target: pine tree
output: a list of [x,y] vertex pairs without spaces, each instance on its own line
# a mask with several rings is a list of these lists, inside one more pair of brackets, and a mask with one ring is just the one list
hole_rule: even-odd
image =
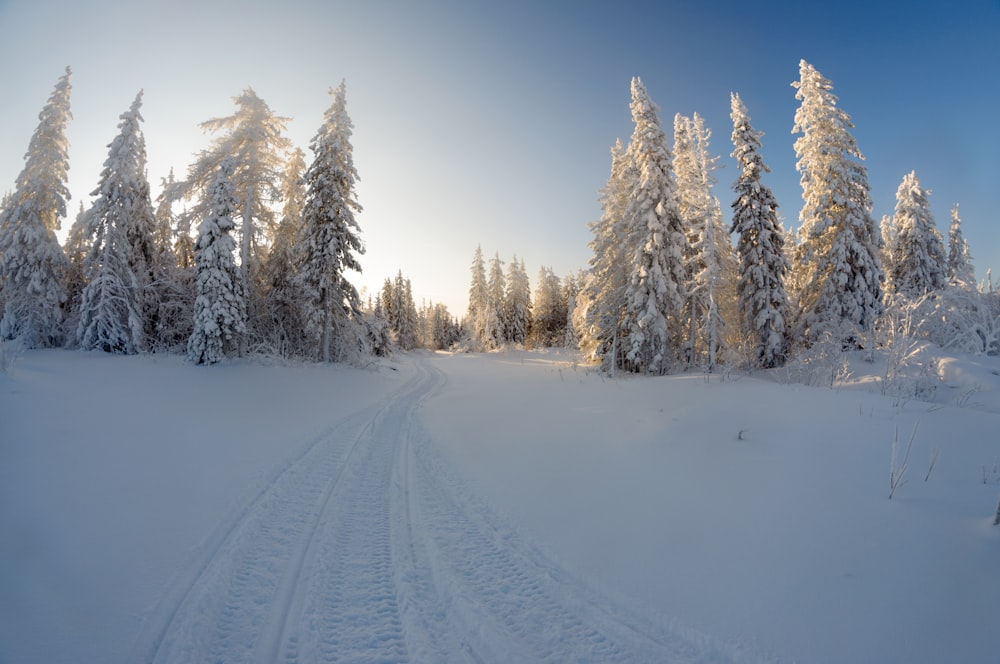
[[529,328],[532,320],[529,277],[526,272],[525,265],[514,256],[508,267],[504,305],[504,315],[506,331],[505,338],[509,343],[522,345],[526,342]]
[[689,243],[686,260],[688,281],[686,289],[689,295],[687,308],[688,338],[686,349],[689,364],[702,359],[706,370],[713,371],[720,350],[726,346],[726,324],[724,312],[732,308],[732,285],[735,279],[735,258],[722,217],[720,202],[711,194],[714,178],[711,174],[718,158],[708,155],[710,133],[697,113],[690,119],[679,114],[675,118],[675,144],[673,160],[680,214],[683,221]]
[[577,305],[581,292],[581,284],[586,280],[581,271],[580,276],[568,275],[563,282],[563,299],[566,307],[565,330],[563,341],[563,345],[568,348],[577,348],[580,342],[576,324],[577,312]]
[[750,344],[752,364],[767,369],[782,364],[787,353],[787,298],[785,290],[785,277],[790,267],[784,253],[784,233],[777,214],[778,204],[770,188],[761,182],[762,173],[770,172],[760,154],[762,132],[753,129],[745,106],[739,96],[733,92],[731,96],[732,139],[734,150],[731,155],[736,159],[740,173],[733,186],[736,197],[732,204],[733,218],[732,232],[737,234],[737,252],[739,259],[738,308],[743,330]]
[[605,369],[620,364],[622,346],[617,342],[624,331],[622,327],[625,311],[625,294],[628,284],[636,239],[636,229],[628,226],[627,209],[638,175],[632,155],[618,140],[611,150],[612,158],[611,173],[607,183],[600,193],[602,212],[601,219],[589,225],[594,236],[589,245],[593,253],[590,263],[590,276],[582,286],[579,301],[581,322],[580,328],[581,338],[579,344],[585,355],[594,359],[601,359]]
[[234,260],[235,242],[230,233],[236,228],[233,219],[237,209],[236,192],[231,178],[235,170],[235,163],[224,159],[214,182],[207,191],[210,203],[210,212],[199,227],[196,260],[196,287],[197,297],[195,302],[194,329],[188,344],[188,358],[197,364],[213,364],[242,351],[246,329],[246,299],[244,284]]
[[892,270],[890,277],[894,291],[911,298],[919,297],[929,292],[943,288],[947,281],[947,259],[942,237],[937,229],[929,205],[927,190],[923,189],[916,174],[912,171],[903,178],[896,195],[896,207],[892,225],[895,230],[896,237],[892,249]]
[[466,318],[472,338],[480,347],[486,347],[488,313],[487,298],[488,300],[485,263],[482,253],[481,246],[477,246],[471,268],[471,281],[467,314]]
[[184,348],[193,331],[195,265],[194,244],[190,236],[189,227],[182,232],[173,211],[173,205],[179,198],[179,187],[172,168],[167,177],[161,179],[161,191],[155,202],[154,263],[154,290],[157,298],[156,347],[168,350]]
[[404,278],[400,269],[389,290],[383,289],[383,297],[388,296],[390,305],[387,309],[390,313],[388,320],[398,346],[404,350],[411,350],[419,346],[419,317],[412,295],[412,288],[410,280]]
[[860,344],[859,335],[870,331],[882,310],[882,268],[879,256],[879,231],[872,217],[867,170],[861,162],[863,157],[850,130],[853,126],[848,114],[838,107],[831,83],[803,59],[800,63],[800,80],[792,83],[801,106],[796,110],[793,132],[803,134],[795,142],[804,204],[800,214],[799,241],[796,245],[793,266],[800,289],[796,294],[798,305],[797,336],[809,344],[829,333],[835,340],[848,344]]
[[551,268],[543,267],[539,269],[532,307],[532,323],[529,337],[533,346],[546,347],[560,344],[564,341],[567,317],[566,302],[561,281],[554,273]]
[[630,274],[626,290],[622,341],[625,354],[625,363],[630,370],[650,373],[664,373],[676,362],[682,333],[680,319],[686,297],[684,255],[688,247],[677,204],[671,152],[659,120],[657,107],[638,78],[633,78],[631,111],[635,127],[630,147],[638,176],[629,194],[624,223],[635,243],[631,245]]
[[959,213],[959,207],[956,203],[951,210],[951,221],[949,231],[947,272],[948,279],[954,284],[970,288],[975,286],[975,280],[973,264],[968,244],[961,229],[961,221]]
[[[213,180],[223,160],[230,159],[234,165],[232,180],[237,202],[234,220],[239,219],[239,272],[245,283],[252,321],[265,320],[261,266],[276,232],[276,214],[271,202],[280,200],[282,172],[291,142],[283,135],[289,118],[277,116],[251,87],[232,99],[237,108],[233,115],[201,122],[202,129],[212,133],[223,132],[208,150],[202,152],[190,168],[185,186],[186,196],[197,198]],[[203,218],[207,212],[207,197],[203,196],[187,213],[197,219]],[[255,325],[248,333],[256,340],[262,335]]]
[[263,268],[263,287],[265,292],[264,319],[260,327],[264,341],[275,352],[284,357],[304,352],[303,324],[299,317],[300,308],[299,293],[295,283],[295,274],[299,261],[294,252],[297,241],[302,231],[306,192],[302,181],[306,169],[304,152],[297,147],[290,155],[281,179],[281,197],[284,202],[280,220]]
[[87,237],[87,212],[81,200],[75,221],[71,226],[63,247],[68,260],[68,269],[65,282],[67,291],[66,314],[64,324],[67,330],[76,330],[79,321],[82,293],[87,284],[84,265],[89,249],[90,238]]
[[188,183],[175,180],[173,169],[171,169],[167,178],[161,179],[161,192],[157,200],[157,219],[168,220],[172,230],[172,243],[176,264],[179,269],[193,275],[195,267],[195,245],[196,239],[192,237],[191,232],[192,215],[187,211],[176,216],[173,211],[173,205],[184,198]]
[[63,307],[67,300],[65,281],[69,263],[55,235],[66,212],[66,203],[70,197],[68,189],[68,145],[66,127],[70,118],[71,69],[67,67],[39,116],[39,124],[30,140],[24,167],[15,182],[15,191],[7,198],[0,215],[0,340],[20,338],[27,348],[57,346],[63,342]]
[[506,340],[507,322],[505,316],[505,305],[506,283],[503,268],[503,263],[497,253],[494,258],[490,260],[486,292],[487,292],[484,345],[488,349],[494,349],[502,347]]
[[360,300],[357,290],[346,278],[346,270],[362,271],[355,254],[364,254],[364,248],[354,214],[362,210],[355,197],[354,187],[358,177],[353,161],[353,148],[350,141],[353,125],[346,111],[346,87],[343,82],[334,90],[330,90],[334,100],[325,115],[324,121],[310,145],[315,158],[305,173],[306,194],[302,229],[296,251],[301,264],[297,282],[301,291],[303,320],[308,337],[313,340],[314,356],[325,362],[344,359],[357,348],[356,339],[361,333],[354,324],[360,315]]
[[142,91],[127,111],[120,116],[119,133],[111,143],[97,189],[91,193],[96,198],[86,215],[86,235],[89,247],[83,266],[87,285],[82,292],[77,337],[80,348],[125,354],[134,354],[148,349],[155,332],[158,297],[153,288],[155,272],[154,236],[155,220],[146,173],[145,141],[140,127]]
[[445,305],[430,303],[427,314],[428,318],[429,337],[425,346],[432,350],[445,350],[458,340],[458,330],[452,319]]

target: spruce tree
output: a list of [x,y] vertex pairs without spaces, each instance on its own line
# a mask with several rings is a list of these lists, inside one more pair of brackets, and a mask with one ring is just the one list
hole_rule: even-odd
[[194,292],[195,286],[194,243],[187,227],[182,231],[178,219],[173,212],[173,204],[178,200],[180,187],[171,168],[167,177],[161,179],[161,191],[155,202],[154,263],[154,288],[158,301],[156,327],[156,347],[169,350],[185,347],[193,329]]
[[362,271],[357,255],[365,253],[355,213],[362,211],[354,190],[358,176],[353,160],[353,148],[350,141],[353,125],[346,111],[346,85],[342,82],[331,94],[334,98],[322,124],[310,145],[315,158],[305,173],[306,194],[302,229],[295,253],[301,262],[297,280],[302,299],[302,315],[306,333],[311,342],[313,356],[325,362],[344,359],[357,350],[357,339],[362,332],[355,325],[360,316],[360,300],[357,290],[347,279],[346,270]]
[[295,274],[299,264],[299,257],[294,254],[296,244],[302,230],[303,211],[305,206],[305,191],[302,179],[306,169],[304,154],[301,149],[296,148],[290,155],[281,179],[281,195],[283,202],[281,217],[263,268],[263,287],[265,292],[264,319],[261,325],[263,340],[273,351],[284,357],[304,352],[303,325],[299,316],[300,310],[299,293],[295,283]]
[[239,272],[245,284],[253,325],[247,332],[258,343],[263,331],[256,329],[256,320],[266,320],[265,308],[262,301],[265,289],[261,267],[276,232],[276,211],[272,203],[280,200],[282,175],[291,142],[283,135],[289,118],[277,116],[252,88],[247,88],[232,100],[237,108],[233,115],[210,119],[200,124],[202,129],[218,135],[209,149],[200,153],[190,168],[185,186],[186,196],[197,201],[187,213],[195,219],[205,218],[208,204],[205,189],[213,180],[223,159],[231,159],[234,169],[232,180],[236,198],[235,220],[238,224]]
[[660,123],[657,106],[650,98],[640,79],[632,79],[632,115],[635,127],[629,148],[634,160],[637,176],[629,195],[624,224],[630,231],[630,272],[625,294],[623,333],[624,364],[632,371],[657,374],[666,372],[676,363],[682,335],[681,314],[686,298],[684,256],[687,249],[687,241],[677,204],[671,152]]
[[514,344],[523,345],[527,340],[528,332],[532,319],[529,279],[523,261],[514,256],[508,267],[504,305],[506,332],[505,336],[507,341]]
[[58,346],[64,341],[63,318],[67,295],[65,282],[69,263],[55,235],[66,214],[66,203],[70,197],[67,185],[69,164],[66,127],[70,118],[71,69],[67,67],[39,116],[39,124],[30,140],[24,167],[15,182],[15,190],[7,199],[0,212],[0,339],[20,338],[26,348]]
[[87,284],[84,265],[89,249],[91,240],[87,235],[87,211],[81,200],[75,221],[71,226],[63,247],[68,260],[68,269],[65,282],[67,291],[67,301],[65,307],[66,315],[64,321],[65,328],[72,333],[73,338],[79,321],[82,294]]
[[505,305],[506,281],[503,269],[503,263],[497,254],[490,260],[488,272],[485,329],[485,345],[487,349],[496,349],[502,347],[506,341],[507,321],[505,316],[506,310]]
[[410,280],[404,278],[400,269],[393,283],[386,279],[386,284],[383,288],[383,300],[387,303],[388,321],[397,345],[404,350],[411,350],[417,347],[420,341],[419,318],[412,295],[412,288]]
[[859,336],[870,332],[882,310],[882,268],[879,253],[879,231],[872,217],[868,178],[862,155],[850,131],[853,127],[849,115],[839,107],[830,82],[805,60],[800,61],[800,80],[792,83],[801,106],[796,110],[793,132],[803,134],[794,142],[804,204],[799,216],[801,222],[792,265],[800,288],[796,294],[798,309],[796,335],[807,343],[815,342],[827,334],[845,345],[860,345]]
[[209,213],[199,226],[196,259],[196,294],[193,332],[188,343],[188,358],[196,364],[213,364],[242,351],[246,329],[246,298],[243,281],[234,260],[235,242],[231,235],[235,227],[233,218],[237,210],[236,193],[231,178],[235,169],[234,162],[224,159],[214,182],[208,187]]
[[717,157],[710,156],[708,150],[710,133],[697,113],[690,119],[679,114],[675,118],[675,143],[673,159],[680,213],[689,243],[686,259],[688,303],[687,307],[688,339],[685,347],[689,363],[699,362],[709,371],[714,369],[719,353],[726,345],[726,313],[733,308],[732,285],[735,279],[735,257],[722,216],[720,203],[712,193],[713,177]]
[[951,210],[951,220],[949,230],[947,278],[954,284],[966,287],[974,287],[976,282],[970,250],[961,228],[961,221],[959,213],[959,207],[956,203]]
[[486,332],[488,319],[486,269],[481,247],[477,245],[471,268],[471,280],[467,313],[466,319],[471,337],[479,347],[486,347]]
[[947,259],[942,237],[937,229],[929,206],[928,191],[922,187],[915,173],[911,171],[903,179],[896,193],[896,207],[892,225],[895,230],[896,237],[892,249],[892,264],[891,281],[894,291],[910,298],[920,297],[928,292],[942,289],[947,283]]
[[541,267],[538,273],[537,282],[532,303],[532,313],[530,339],[533,345],[543,347],[553,346],[562,344],[564,336],[567,317],[565,298],[561,281],[554,273],[551,268]]
[[631,261],[634,257],[635,229],[629,226],[626,214],[631,194],[637,178],[637,172],[631,152],[623,147],[619,139],[611,150],[611,172],[607,183],[600,193],[601,219],[589,225],[594,236],[589,245],[593,253],[590,263],[590,276],[582,286],[579,301],[581,318],[580,341],[581,350],[592,359],[600,359],[606,370],[619,364],[622,357],[620,339],[625,309],[625,294],[631,272]]
[[733,220],[731,231],[737,235],[737,253],[739,258],[738,307],[743,332],[749,342],[751,362],[757,367],[768,368],[783,364],[787,352],[787,298],[785,290],[785,277],[790,267],[784,252],[784,234],[777,212],[778,205],[771,188],[761,182],[762,174],[770,172],[760,154],[762,132],[753,129],[745,106],[739,96],[733,92],[731,99],[733,156],[737,162],[739,174],[733,186],[736,197],[732,204]]
[[158,298],[153,289],[155,259],[153,235],[155,220],[146,173],[145,141],[140,127],[142,92],[140,92],[127,112],[120,115],[119,132],[110,145],[98,187],[92,194],[96,198],[86,216],[86,237],[90,248],[82,266],[87,283],[81,297],[77,339],[81,348],[124,354],[133,354],[147,349],[154,337]]
[[581,344],[576,324],[578,303],[581,292],[581,284],[585,279],[582,272],[578,276],[570,274],[563,281],[562,295],[566,310],[565,325],[565,333],[561,344],[568,348],[576,348]]

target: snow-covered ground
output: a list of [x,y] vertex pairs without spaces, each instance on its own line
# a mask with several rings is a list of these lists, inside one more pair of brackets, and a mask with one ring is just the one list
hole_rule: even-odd
[[[996,662],[1000,646],[1000,527],[991,526],[1000,492],[1000,363],[994,358],[949,357],[932,363],[927,349],[916,349],[903,370],[884,359],[832,367],[835,389],[786,382],[808,370],[815,384],[828,374],[814,367],[746,375],[610,379],[576,364],[567,353],[406,354],[366,370],[337,366],[267,366],[253,362],[199,368],[172,357],[121,357],[66,351],[31,351],[0,379],[0,662],[625,661],[676,662]],[[898,436],[897,467],[916,426],[906,474],[889,501],[892,440]]]

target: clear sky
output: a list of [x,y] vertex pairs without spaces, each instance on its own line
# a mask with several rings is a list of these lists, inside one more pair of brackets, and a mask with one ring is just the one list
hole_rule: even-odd
[[674,113],[700,113],[713,133],[712,151],[721,156],[716,192],[728,214],[735,169],[730,153],[729,93],[741,93],[756,128],[764,131],[763,155],[773,171],[766,181],[776,192],[785,224],[797,226],[801,203],[791,130],[797,103],[791,86],[803,57],[833,82],[842,107],[854,118],[857,142],[867,158],[876,218],[892,211],[902,175],[914,169],[930,196],[939,229],[946,234],[951,204],[958,202],[979,277],[991,266],[1000,270],[1000,134],[995,130],[1000,102],[1000,4],[997,0],[820,2],[476,1],[289,0],[251,1],[0,0],[0,192],[12,189],[38,115],[65,66],[73,67],[69,226],[81,201],[88,203],[119,119],[140,88],[145,90],[143,113],[153,195],[172,166],[180,177],[210,140],[198,123],[233,112],[232,98],[250,85],[277,114],[291,117],[287,135],[306,152],[330,101],[327,90],[346,79],[362,211],[358,218],[367,248],[356,284],[375,288],[399,270],[412,280],[415,298],[445,303],[455,316],[465,313],[471,260],[478,244],[486,256],[523,257],[533,285],[540,266],[551,266],[559,276],[588,265],[589,222],[600,216],[597,194],[609,175],[611,144],[630,137],[629,86],[632,75],[641,76],[670,132]]

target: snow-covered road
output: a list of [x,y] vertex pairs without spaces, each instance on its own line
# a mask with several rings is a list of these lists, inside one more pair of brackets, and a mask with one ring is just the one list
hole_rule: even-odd
[[238,662],[667,661],[724,661],[728,659],[708,640],[670,628],[611,603],[550,562],[497,517],[486,503],[470,493],[434,446],[419,421],[420,402],[443,387],[447,377],[428,358],[417,359],[411,376],[386,398],[336,422],[268,481],[262,490],[216,532],[203,557],[174,587],[139,641],[136,659],[154,662]]

